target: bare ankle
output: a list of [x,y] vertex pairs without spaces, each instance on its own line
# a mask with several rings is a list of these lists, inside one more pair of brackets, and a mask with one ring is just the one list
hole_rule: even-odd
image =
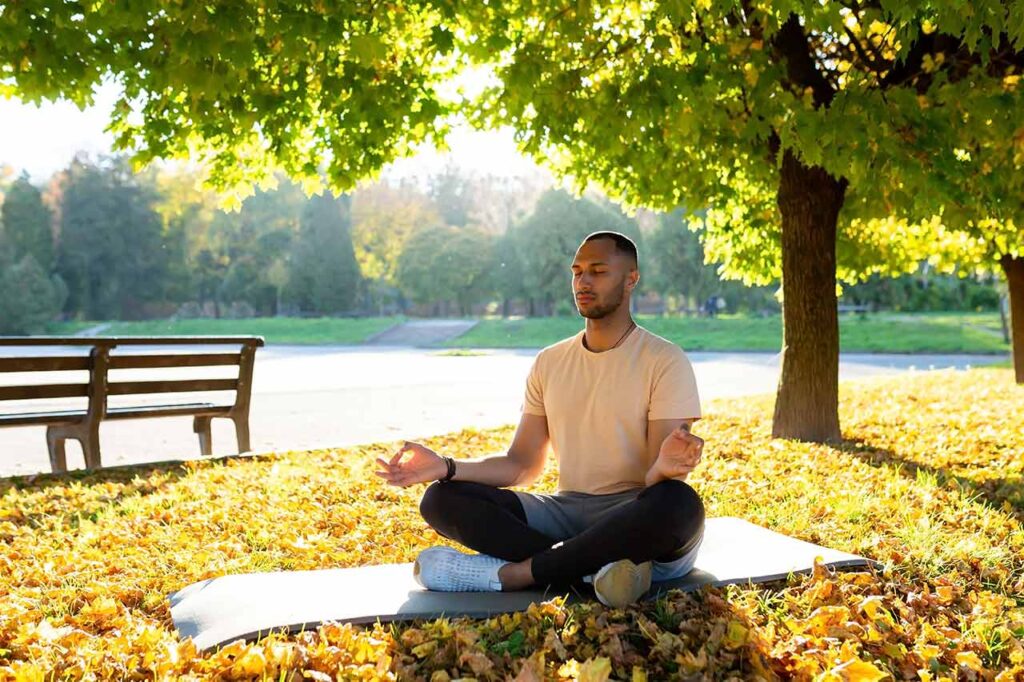
[[511,591],[523,589],[534,584],[531,568],[531,559],[520,562],[509,562],[500,567],[498,574],[499,580],[501,581],[503,591]]

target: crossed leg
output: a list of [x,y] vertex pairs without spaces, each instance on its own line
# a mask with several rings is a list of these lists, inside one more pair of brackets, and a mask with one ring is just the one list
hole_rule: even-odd
[[704,508],[698,494],[686,482],[667,480],[641,490],[635,499],[615,509],[577,535],[559,542],[528,525],[525,512],[517,496],[511,491],[473,482],[455,481],[430,484],[420,503],[420,512],[426,522],[440,534],[478,552],[513,562],[503,567],[502,584],[513,590],[535,584],[563,587],[597,571],[605,564],[624,559],[639,563],[652,560],[668,561],[690,550],[701,540],[704,523]]

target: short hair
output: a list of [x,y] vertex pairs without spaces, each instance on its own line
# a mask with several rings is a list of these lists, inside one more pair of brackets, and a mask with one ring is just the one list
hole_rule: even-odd
[[632,260],[635,266],[638,264],[638,251],[635,242],[627,236],[619,232],[613,231],[598,231],[587,235],[581,244],[600,239],[612,239],[616,246],[617,251],[627,254]]

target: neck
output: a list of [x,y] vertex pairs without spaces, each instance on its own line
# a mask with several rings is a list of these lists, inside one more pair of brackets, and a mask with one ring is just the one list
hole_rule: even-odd
[[584,345],[589,351],[597,353],[609,350],[622,340],[635,324],[627,308],[621,315],[617,313],[605,318],[597,319],[587,318],[584,337]]

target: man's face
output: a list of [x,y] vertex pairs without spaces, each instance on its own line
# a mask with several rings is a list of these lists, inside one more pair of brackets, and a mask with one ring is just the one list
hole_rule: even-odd
[[571,266],[573,292],[578,311],[584,318],[599,319],[615,312],[622,304],[627,294],[627,283],[634,282],[637,275],[631,275],[632,262],[629,257],[618,251],[614,241],[603,238],[584,243],[578,250]]

